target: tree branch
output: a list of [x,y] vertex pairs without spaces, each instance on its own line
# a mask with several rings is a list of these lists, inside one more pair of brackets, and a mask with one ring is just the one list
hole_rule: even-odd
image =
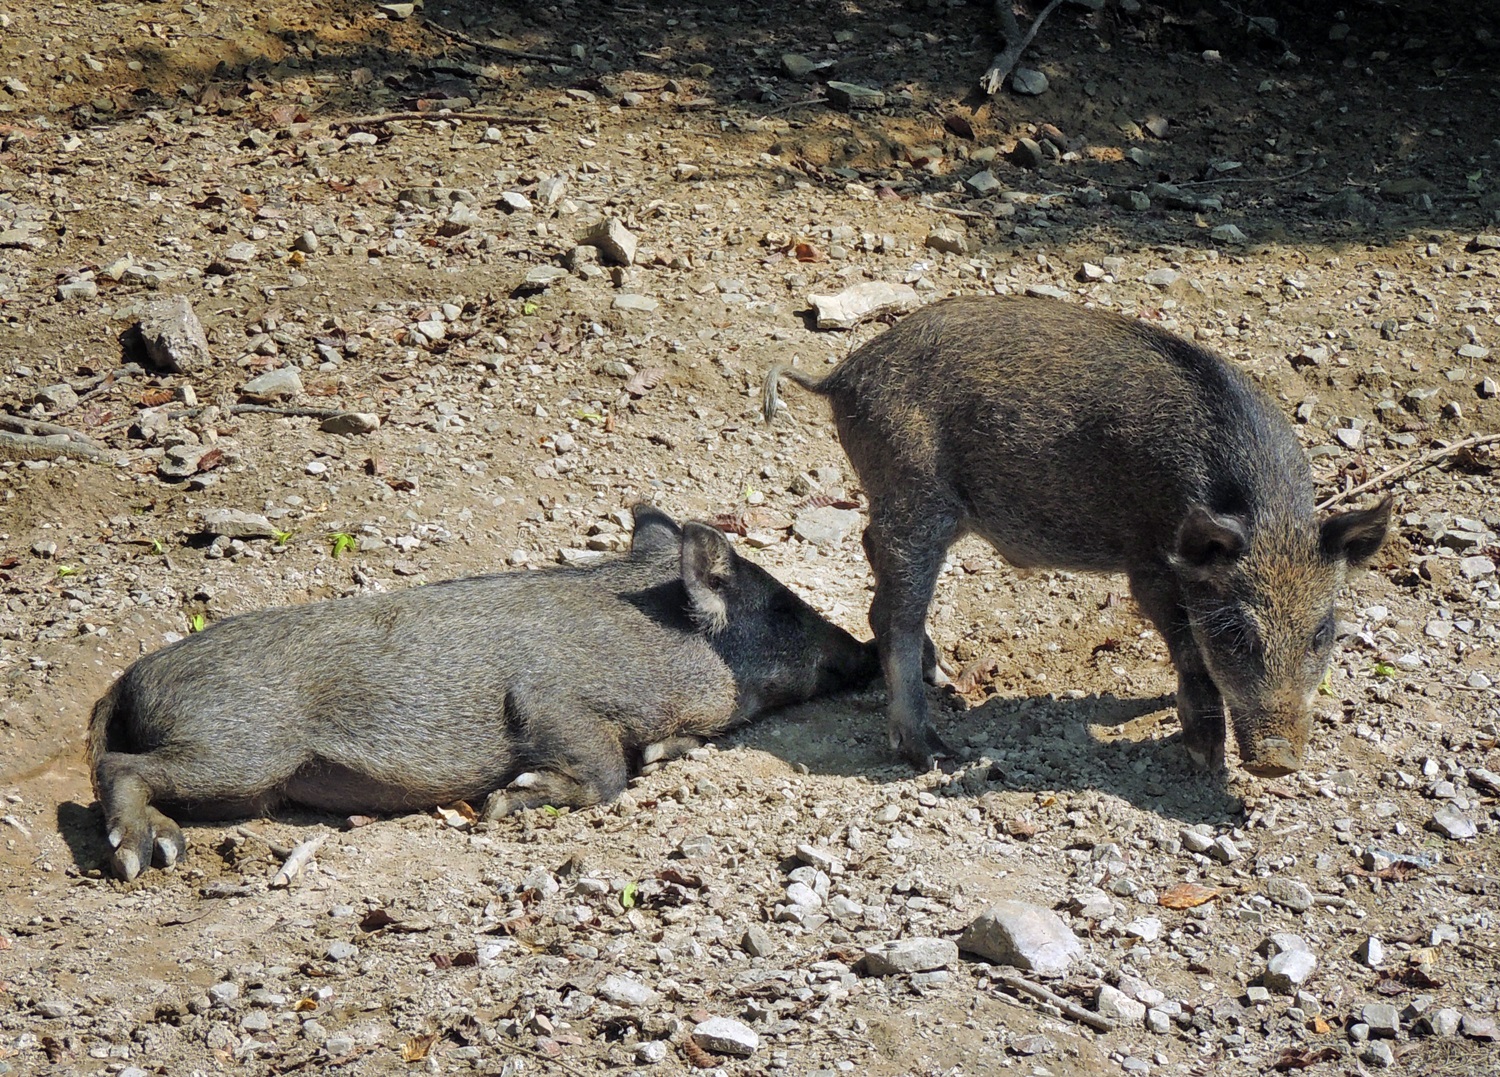
[[1028,30],[1021,32],[1013,8],[1012,0],[996,0],[996,14],[1005,43],[1004,49],[995,56],[989,68],[980,79],[980,86],[989,96],[998,93],[1007,78],[1011,75],[1021,56],[1037,34],[1042,24],[1063,0],[1053,0],[1036,16]]

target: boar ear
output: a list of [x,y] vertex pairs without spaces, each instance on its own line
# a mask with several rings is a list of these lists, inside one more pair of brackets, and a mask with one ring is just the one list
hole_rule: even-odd
[[1233,560],[1243,555],[1249,544],[1247,529],[1242,517],[1215,513],[1201,505],[1193,505],[1178,530],[1174,563],[1179,568],[1195,574],[1207,574],[1217,565]]
[[1392,509],[1392,499],[1388,496],[1371,508],[1352,510],[1329,517],[1321,525],[1321,547],[1325,557],[1333,561],[1343,561],[1352,566],[1363,565],[1375,556],[1386,538]]
[[631,544],[631,553],[651,554],[667,549],[677,549],[680,543],[680,529],[668,514],[650,503],[638,501],[631,509],[634,517]]
[[699,523],[686,523],[682,529],[681,548],[681,576],[689,597],[691,618],[699,629],[711,636],[725,629],[728,622],[728,605],[723,593],[725,586],[733,576],[735,555],[723,533],[714,527]]

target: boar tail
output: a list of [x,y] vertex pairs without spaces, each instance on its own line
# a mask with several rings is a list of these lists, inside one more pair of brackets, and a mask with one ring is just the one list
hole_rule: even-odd
[[99,791],[97,783],[97,765],[100,758],[109,750],[122,678],[115,681],[93,707],[90,718],[86,745],[88,769],[97,795]]
[[824,379],[798,371],[787,364],[776,364],[769,371],[763,386],[762,401],[762,413],[764,422],[769,425],[773,420],[779,404],[778,394],[779,382],[783,376],[812,392],[820,392]]

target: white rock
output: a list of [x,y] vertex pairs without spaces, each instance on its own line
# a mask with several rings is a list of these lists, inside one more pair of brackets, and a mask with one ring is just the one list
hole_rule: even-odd
[[1080,941],[1056,913],[1043,907],[1015,901],[995,902],[966,927],[958,942],[960,948],[1001,964],[1008,964],[1046,976],[1064,976],[1072,963],[1083,952]]
[[152,364],[170,372],[191,373],[213,360],[202,326],[187,299],[181,296],[150,303],[141,314],[138,327],[148,358]]
[[578,241],[582,244],[597,247],[604,258],[611,263],[628,266],[633,263],[637,247],[637,240],[618,218],[608,218],[600,222],[588,230]]
[[1270,959],[1263,982],[1268,989],[1284,995],[1294,994],[1297,988],[1309,979],[1317,967],[1317,958],[1311,951],[1304,949],[1291,949],[1278,954]]
[[599,996],[616,1005],[639,1007],[650,1005],[658,997],[657,992],[634,978],[617,975],[606,976],[598,991]]
[[908,938],[888,941],[866,949],[865,964],[871,975],[884,976],[908,974],[942,968],[958,960],[958,945],[950,940],[939,938]]
[[234,509],[222,508],[205,510],[201,513],[201,531],[206,534],[234,539],[272,538],[277,532],[267,517]]
[[749,1027],[734,1019],[722,1017],[713,1017],[694,1026],[691,1034],[694,1041],[703,1049],[714,1053],[745,1057],[753,1055],[760,1045],[759,1036]]
[[809,294],[808,301],[816,311],[816,329],[848,329],[875,315],[887,312],[902,312],[915,309],[920,301],[915,289],[907,285],[873,281],[858,284],[832,295]]
[[1138,1027],[1144,1023],[1147,1010],[1145,1005],[1131,998],[1116,988],[1106,984],[1099,987],[1096,998],[1096,1009],[1099,1014],[1114,1020],[1125,1027]]
[[251,400],[272,400],[295,396],[303,393],[303,385],[298,370],[293,367],[281,367],[262,374],[245,383],[241,389],[241,394]]

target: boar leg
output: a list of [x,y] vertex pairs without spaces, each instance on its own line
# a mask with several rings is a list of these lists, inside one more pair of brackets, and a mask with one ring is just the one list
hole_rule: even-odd
[[674,760],[680,758],[693,750],[702,746],[703,742],[701,738],[692,736],[675,736],[646,745],[641,751],[641,762],[642,766]]
[[1183,742],[1191,759],[1200,769],[1215,771],[1224,767],[1226,727],[1224,699],[1201,656],[1176,582],[1167,574],[1138,572],[1128,576],[1133,596],[1165,640],[1179,679],[1177,707],[1183,730]]
[[489,794],[481,813],[483,820],[494,820],[521,810],[546,806],[581,808],[611,801],[626,787],[629,772],[623,747],[615,731],[598,716],[574,715],[572,721],[549,723],[540,719],[534,728],[567,730],[568,736],[559,736],[551,743],[528,755],[534,760],[547,759],[518,775],[506,786]]
[[165,868],[176,864],[186,853],[185,838],[176,823],[152,806],[151,802],[158,786],[149,779],[154,768],[148,756],[119,753],[107,753],[99,758],[96,768],[97,784],[104,813],[113,869],[123,880],[131,880],[154,861]]
[[876,581],[869,619],[875,637],[888,692],[888,732],[890,745],[920,770],[931,769],[937,756],[952,756],[928,719],[924,681],[937,667],[935,651],[925,629],[928,612],[946,550],[958,533],[957,516],[926,505],[891,512],[883,502],[872,514],[872,520],[862,539]]

